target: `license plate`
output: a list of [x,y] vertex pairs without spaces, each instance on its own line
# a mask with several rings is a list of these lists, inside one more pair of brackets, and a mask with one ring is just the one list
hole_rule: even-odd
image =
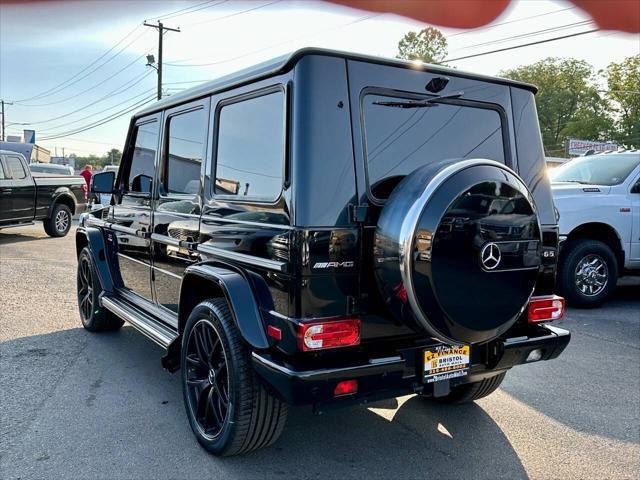
[[467,375],[470,361],[470,345],[459,346],[449,345],[441,345],[424,351],[424,382],[429,383],[459,377]]

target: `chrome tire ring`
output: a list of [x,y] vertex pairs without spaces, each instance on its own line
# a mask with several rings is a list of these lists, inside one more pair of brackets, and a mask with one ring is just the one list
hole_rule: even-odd
[[67,211],[62,209],[57,212],[55,219],[55,227],[58,232],[66,232],[69,226],[70,222],[70,217]]
[[608,285],[609,279],[609,270],[606,261],[600,255],[594,254],[588,254],[577,263],[574,273],[574,279],[576,287],[581,294],[588,297],[593,297],[602,293]]

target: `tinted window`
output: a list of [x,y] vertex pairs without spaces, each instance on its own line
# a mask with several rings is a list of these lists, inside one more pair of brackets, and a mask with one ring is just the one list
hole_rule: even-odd
[[168,124],[168,154],[164,174],[164,185],[169,193],[197,194],[200,186],[200,169],[202,162],[204,144],[206,140],[207,120],[203,109],[197,110],[171,117]]
[[22,162],[19,157],[11,156],[6,156],[6,163],[9,176],[15,180],[24,179],[27,175]]
[[154,163],[158,141],[158,123],[154,121],[146,124],[140,125],[136,128],[135,145],[130,168],[128,180],[128,189],[132,192],[137,192],[150,193],[155,169]]
[[284,144],[284,95],[281,91],[227,105],[222,108],[219,115],[215,189],[216,194],[227,195],[263,200],[275,200],[280,194],[282,186],[285,149]]
[[376,104],[376,102],[400,102],[414,100],[378,95],[367,95],[364,99],[364,131],[369,184],[372,194],[378,198],[387,198],[394,186],[404,177],[422,165],[447,159],[468,158],[485,158],[503,162],[505,158],[500,115],[495,110],[440,103],[425,108],[401,108]]

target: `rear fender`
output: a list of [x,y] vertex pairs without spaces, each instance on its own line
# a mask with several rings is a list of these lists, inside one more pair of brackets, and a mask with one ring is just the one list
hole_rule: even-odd
[[76,199],[72,191],[67,187],[59,187],[53,195],[52,200],[49,205],[49,208],[47,213],[47,217],[50,217],[52,215],[54,206],[60,203],[67,205],[70,208],[72,215],[76,213]]
[[200,264],[191,266],[186,269],[181,288],[179,313],[181,333],[195,302],[204,300],[204,298],[193,299],[189,294],[190,286],[194,282],[205,282],[212,286],[212,293],[221,293],[226,298],[239,331],[245,341],[255,349],[265,349],[269,347],[269,343],[260,311],[260,305],[256,294],[261,293],[262,289],[254,290],[255,278],[250,278],[246,273],[223,264],[214,263],[212,264]]
[[108,264],[106,246],[103,234],[99,228],[91,227],[78,227],[76,234],[76,249],[78,257],[84,247],[88,247],[91,254],[102,289],[108,294],[113,292],[114,288],[114,281]]

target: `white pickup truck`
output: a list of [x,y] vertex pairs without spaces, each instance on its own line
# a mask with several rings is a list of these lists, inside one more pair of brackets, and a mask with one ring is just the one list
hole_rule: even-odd
[[559,212],[560,248],[558,279],[558,289],[571,305],[581,307],[592,307],[600,305],[613,293],[619,276],[626,274],[640,274],[640,150],[624,151],[585,156],[571,161],[550,172],[555,205]]

